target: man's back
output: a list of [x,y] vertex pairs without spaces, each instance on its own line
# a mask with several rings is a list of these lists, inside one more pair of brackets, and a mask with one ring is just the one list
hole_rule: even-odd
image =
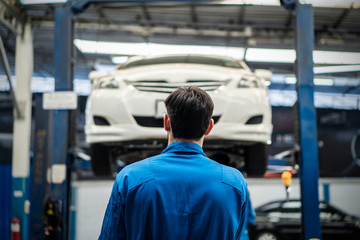
[[[228,239],[238,239],[243,228],[247,197],[246,183],[241,173],[234,169],[219,164],[207,158],[202,149],[197,143],[174,142],[165,149],[162,154],[133,164],[123,169],[117,177],[106,213],[100,239]],[[117,226],[116,231],[106,228],[114,225],[114,220]]]

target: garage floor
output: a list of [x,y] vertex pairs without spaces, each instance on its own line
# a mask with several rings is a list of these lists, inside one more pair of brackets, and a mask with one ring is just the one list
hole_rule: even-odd
[[[91,239],[96,239],[100,231],[103,217],[112,187],[114,181],[100,181],[77,181],[73,183],[75,201],[76,221],[75,232],[76,240]],[[330,183],[330,203],[350,214],[360,216],[360,179],[350,178],[345,179],[319,179],[319,186],[320,200],[323,200],[323,183]],[[280,179],[248,179],[249,190],[254,208],[255,207],[273,200],[284,199],[286,196],[284,187]],[[292,190],[290,194],[290,198],[300,198],[300,184],[299,179],[293,179]]]

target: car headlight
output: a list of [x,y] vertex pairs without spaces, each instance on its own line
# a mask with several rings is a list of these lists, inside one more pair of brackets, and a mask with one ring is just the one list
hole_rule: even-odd
[[239,81],[238,86],[236,87],[241,88],[259,88],[259,84],[257,80],[258,79],[253,79],[241,78]]
[[94,88],[97,89],[105,89],[103,88],[114,89],[119,88],[119,84],[118,83],[115,79],[111,78],[102,78],[104,79],[100,79],[97,84],[94,85]]

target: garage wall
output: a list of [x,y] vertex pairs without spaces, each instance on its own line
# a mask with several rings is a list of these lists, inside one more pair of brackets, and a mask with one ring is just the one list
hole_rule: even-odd
[[[103,218],[112,187],[114,181],[84,181],[80,182],[75,182],[73,185],[77,192],[76,207],[76,223],[75,228],[77,240],[90,239],[96,239],[100,232]],[[322,187],[323,183],[330,183],[330,203],[342,210],[348,213],[360,216],[360,205],[358,200],[360,199],[360,179],[335,179],[321,179],[319,182],[320,199],[323,200],[323,194]],[[260,205],[273,200],[282,199],[286,198],[284,187],[280,179],[248,179],[249,189],[254,208]],[[292,185],[292,191],[289,196],[292,198],[299,198],[300,194],[300,187],[298,179],[294,179]]]
[[[360,206],[359,202],[360,196],[360,179],[356,178],[325,178],[319,180],[319,199],[324,201],[323,187],[324,183],[328,183],[330,187],[330,202],[331,204],[349,214],[360,216]],[[282,183],[281,179],[248,179],[248,186],[253,206],[253,208],[274,200],[285,199],[286,197],[285,187]],[[293,179],[291,187],[290,198],[300,198],[300,183],[299,179]]]
[[[360,177],[360,168],[359,163],[355,164],[360,161],[354,158],[360,158],[360,138],[357,134],[360,129],[360,111],[352,110],[328,109],[321,109],[316,109],[317,119],[317,125],[319,148],[319,175],[324,178],[327,177]],[[273,155],[286,150],[292,149],[295,143],[294,130],[295,117],[294,117],[293,108],[287,107],[272,107],[272,120],[273,126],[272,143],[269,148],[269,154]],[[352,151],[356,152],[356,157],[352,155]],[[352,145],[352,140],[355,143]]]
[[11,239],[10,238],[10,232],[11,210],[11,200],[12,192],[11,171],[11,165],[7,164],[0,164],[0,239],[5,240]]
[[90,182],[89,181],[85,182],[75,182],[73,186],[76,192],[75,207],[76,215],[75,228],[75,232],[76,240],[91,239],[96,239],[100,233],[101,228],[104,215],[106,208],[110,195],[112,189],[113,181],[94,181]]

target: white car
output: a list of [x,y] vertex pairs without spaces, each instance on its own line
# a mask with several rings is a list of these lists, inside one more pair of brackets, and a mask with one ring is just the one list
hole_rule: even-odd
[[205,151],[210,158],[237,168],[245,166],[245,170],[249,176],[262,176],[265,172],[267,164],[267,146],[271,140],[272,127],[271,118],[271,108],[268,97],[268,90],[266,84],[271,79],[271,71],[261,70],[253,72],[242,62],[231,58],[205,55],[163,55],[161,56],[137,57],[131,58],[110,74],[98,72],[90,72],[89,77],[93,83],[93,88],[87,100],[86,111],[86,123],[85,128],[86,140],[90,145],[90,152],[93,170],[96,175],[107,175],[112,173],[113,166],[120,163],[125,165],[161,152],[167,145],[167,136],[163,126],[163,116],[165,112],[164,99],[176,88],[183,86],[195,85],[207,91],[215,103],[213,117],[215,124],[211,134],[205,138],[204,147]]

